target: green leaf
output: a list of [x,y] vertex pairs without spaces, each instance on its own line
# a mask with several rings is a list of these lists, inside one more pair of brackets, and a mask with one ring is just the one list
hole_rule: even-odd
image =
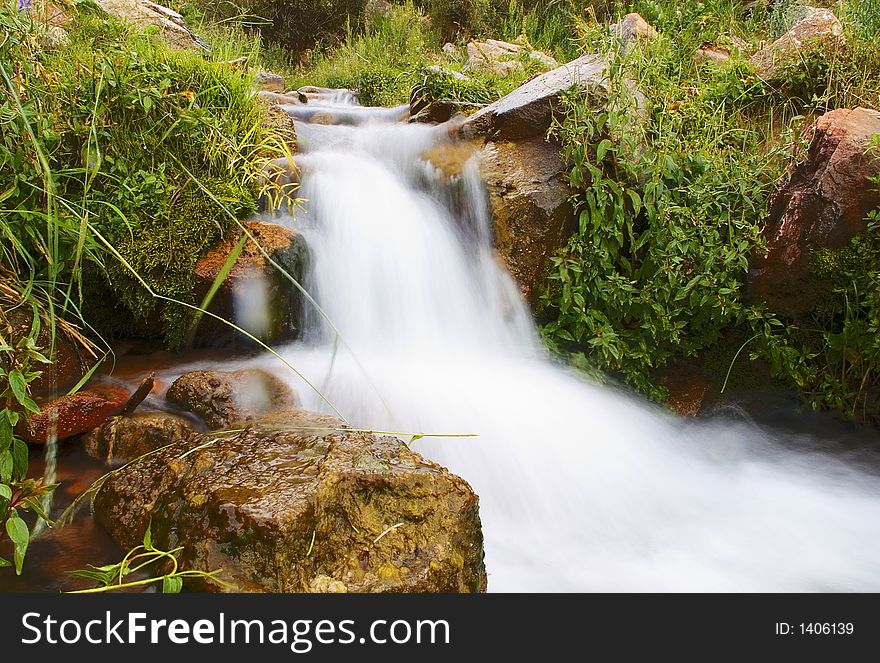
[[608,150],[612,148],[612,142],[608,139],[604,139],[598,143],[596,155],[597,162],[601,162],[604,158]]
[[23,479],[27,476],[28,462],[28,450],[27,446],[22,440],[14,439],[12,451],[13,461],[13,476],[18,479]]
[[11,389],[18,402],[22,404],[28,399],[28,389],[27,382],[21,372],[17,369],[9,372],[7,378]]
[[8,483],[11,479],[13,471],[14,462],[12,453],[8,450],[1,452],[0,455],[0,482]]
[[182,588],[183,582],[182,578],[175,576],[164,576],[162,584],[162,592],[167,594],[170,593],[179,593]]
[[148,524],[148,526],[144,535],[143,541],[143,545],[146,550],[149,551],[153,550],[151,529],[151,525]]
[[0,415],[0,451],[6,451],[12,443],[13,437],[13,428],[7,415],[8,411],[3,411]]
[[20,575],[26,551],[28,546],[30,533],[26,523],[20,518],[15,511],[6,523],[6,531],[14,545],[14,557],[16,574]]
[[9,485],[4,483],[0,483],[0,497],[1,497],[7,500],[11,500],[12,494],[12,490]]
[[7,567],[12,565],[13,564],[6,559],[2,557],[0,557],[0,568]]

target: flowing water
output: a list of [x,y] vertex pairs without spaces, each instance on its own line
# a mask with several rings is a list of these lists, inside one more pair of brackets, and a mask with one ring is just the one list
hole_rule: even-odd
[[[414,447],[468,480],[480,497],[490,590],[763,591],[880,590],[880,479],[855,458],[824,454],[808,436],[773,432],[739,417],[683,422],[638,399],[589,382],[553,362],[541,349],[528,311],[512,281],[494,259],[486,196],[472,163],[451,183],[421,157],[427,148],[448,140],[446,128],[395,122],[399,109],[368,109],[336,101],[325,108],[344,117],[343,125],[297,123],[305,209],[286,221],[305,235],[313,255],[307,286],[342,336],[340,342],[325,318],[312,312],[303,340],[285,348],[282,354],[309,377],[351,424],[384,430],[436,433],[476,433],[475,438],[423,438]],[[290,378],[310,408],[328,410],[326,403],[295,377]],[[252,362],[285,371],[268,355]]]
[[[509,275],[495,262],[486,196],[473,163],[450,183],[421,156],[426,149],[449,140],[445,128],[397,122],[401,109],[367,109],[340,95],[316,106],[322,113],[297,118],[304,210],[283,219],[307,238],[312,258],[306,286],[327,314],[309,312],[303,339],[280,350],[353,426],[423,433],[475,433],[471,438],[421,438],[413,447],[468,480],[480,497],[490,591],[880,591],[880,482],[875,465],[849,453],[827,453],[827,442],[805,433],[767,428],[739,415],[684,422],[646,402],[609,387],[594,384],[552,361],[541,348],[528,311]],[[256,364],[288,378],[309,409],[332,411],[331,407],[275,358],[267,355],[248,360],[214,362],[223,369]],[[204,360],[160,372],[165,383],[186,370],[211,367]],[[329,113],[343,119],[341,125],[307,121]]]

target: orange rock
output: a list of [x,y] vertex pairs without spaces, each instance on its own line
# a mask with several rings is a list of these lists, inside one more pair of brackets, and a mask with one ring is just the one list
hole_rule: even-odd
[[20,423],[15,433],[28,442],[43,444],[47,442],[53,431],[59,441],[83,433],[98,426],[121,410],[128,400],[129,396],[128,392],[122,388],[109,386],[100,386],[62,397],[41,406],[41,413],[31,417],[31,429]]

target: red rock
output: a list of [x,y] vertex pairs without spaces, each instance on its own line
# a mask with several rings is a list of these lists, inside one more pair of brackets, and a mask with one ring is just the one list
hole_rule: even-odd
[[812,249],[842,247],[866,228],[866,215],[880,205],[880,194],[871,179],[880,175],[880,156],[869,151],[872,135],[880,133],[880,112],[864,108],[834,110],[820,117],[807,131],[809,146],[804,153],[795,154],[794,165],[771,198],[769,219],[763,233],[768,252],[753,261],[750,283],[753,294],[770,303],[779,313],[796,316],[811,309],[814,302],[808,284]]
[[41,406],[41,414],[31,416],[32,430],[19,423],[15,433],[28,442],[43,444],[49,439],[50,431],[54,426],[58,440],[63,440],[90,430],[100,425],[105,421],[119,413],[129,399],[129,394],[125,389],[109,386],[100,386],[62,397]]

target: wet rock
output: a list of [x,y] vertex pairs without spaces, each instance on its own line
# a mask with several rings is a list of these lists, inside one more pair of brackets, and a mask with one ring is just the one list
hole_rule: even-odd
[[299,399],[295,392],[278,378],[260,369],[242,369],[234,372],[216,371],[194,371],[180,376],[169,388],[166,398],[201,418],[209,428],[213,430],[253,421],[267,413],[298,407]]
[[654,39],[658,36],[657,32],[639,13],[630,13],[623,18],[618,22],[609,27],[610,33],[621,42],[621,50],[625,53],[635,45]]
[[753,259],[750,277],[750,289],[753,295],[771,303],[777,311],[785,315],[796,315],[810,310],[815,302],[815,294],[809,286],[811,252],[816,248],[840,248],[866,228],[866,214],[880,205],[880,196],[870,179],[880,175],[880,155],[868,150],[872,136],[880,133],[880,112],[863,108],[834,110],[818,118],[806,134],[809,145],[804,152],[795,156],[794,165],[771,198],[769,218],[763,233],[768,253]]
[[67,395],[41,405],[41,413],[31,416],[31,428],[27,428],[22,421],[16,429],[16,433],[23,439],[29,442],[40,444],[46,443],[52,434],[60,441],[96,428],[120,412],[130,398],[128,392],[121,388],[110,386],[94,386],[71,395]]
[[98,427],[84,434],[82,438],[83,449],[91,456],[110,464],[134,459],[168,444],[184,441],[194,432],[191,424],[184,418],[175,414],[160,412],[145,412],[127,416],[113,417]]
[[551,123],[553,111],[563,92],[576,85],[584,89],[595,89],[599,92],[605,92],[607,83],[607,60],[601,55],[586,55],[531,80],[499,100],[487,106],[466,120],[458,130],[463,138],[474,138],[480,136],[493,140],[512,140],[545,135]]
[[843,26],[831,10],[804,7],[803,17],[787,32],[774,42],[755,53],[749,61],[758,76],[765,80],[772,81],[779,74],[781,66],[791,61],[805,48],[823,48],[836,43],[843,38]]
[[280,93],[283,93],[285,89],[285,82],[283,77],[271,71],[259,70],[255,75],[255,84],[258,90]]
[[[293,278],[300,282],[306,268],[309,253],[302,237],[287,227],[263,221],[252,221],[246,227],[251,236],[246,241],[232,268],[211,302],[208,311],[234,323],[268,344],[296,337],[302,309],[302,295],[296,287],[270,260],[280,266]],[[194,271],[194,290],[197,301],[201,301],[211,288],[244,233],[240,231],[199,260]],[[254,345],[250,339],[232,328],[208,316],[203,315],[193,340],[196,345],[205,346]]]
[[533,302],[544,276],[548,258],[564,245],[575,228],[575,221],[572,209],[568,201],[572,193],[568,183],[569,164],[562,158],[559,147],[540,136],[515,142],[488,142],[480,151],[478,156],[480,172],[488,190],[496,246],[499,257],[518,285],[527,301]]
[[467,44],[467,51],[468,57],[467,68],[473,71],[490,73],[502,76],[525,70],[522,58],[526,57],[538,62],[547,69],[558,67],[558,63],[551,57],[539,51],[532,50],[527,46],[491,39],[484,41],[472,41]]
[[477,498],[466,482],[408,449],[397,439],[344,430],[339,420],[295,410],[274,418],[270,425],[227,436],[198,434],[120,469],[107,480],[93,501],[95,518],[124,549],[139,543],[151,521],[154,542],[163,547],[185,546],[181,555],[184,568],[218,572],[229,588],[207,580],[199,583],[208,590],[288,592],[477,592],[487,587]]
[[667,404],[672,411],[683,417],[695,417],[705,408],[712,395],[712,386],[695,363],[688,361],[681,361],[665,369],[662,380],[668,389]]

